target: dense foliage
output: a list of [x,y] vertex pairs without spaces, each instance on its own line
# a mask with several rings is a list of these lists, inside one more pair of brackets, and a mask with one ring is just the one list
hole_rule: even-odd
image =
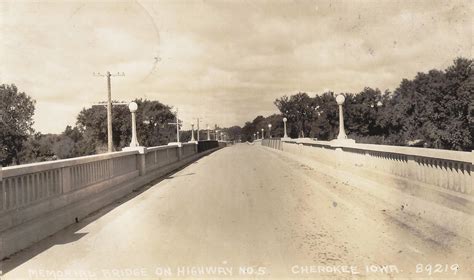
[[4,166],[9,165],[13,163],[17,164],[20,162],[19,158],[19,154],[22,150],[24,146],[24,143],[33,132],[32,126],[33,122],[32,116],[33,116],[35,108],[35,101],[23,92],[19,92],[15,85],[0,85],[0,164]]
[[[174,117],[170,107],[156,101],[138,99],[134,101],[138,104],[138,109],[136,113],[137,129],[137,135],[140,145],[147,146],[155,146],[165,144],[171,141],[175,141],[175,127],[167,124],[174,121]],[[76,128],[87,142],[93,142],[93,150],[83,151],[89,154],[106,151],[107,147],[107,115],[105,106],[94,106],[88,109],[84,109],[78,114]],[[127,106],[113,106],[113,112],[112,125],[113,143],[116,151],[130,144],[131,136],[131,115]]]
[[[397,145],[414,145],[420,143],[427,147],[456,150],[472,150],[474,134],[474,73],[472,59],[459,58],[454,61],[453,65],[443,71],[437,70],[432,70],[427,73],[418,73],[413,80],[404,79],[393,93],[388,91],[382,92],[378,89],[366,88],[358,93],[345,93],[344,114],[346,133],[358,142]],[[253,138],[253,134],[270,123],[277,129],[272,129],[272,135],[279,137],[283,135],[281,128],[283,115],[288,118],[288,133],[290,137],[309,137],[324,140],[330,140],[337,137],[338,129],[338,109],[333,92],[326,92],[312,97],[305,93],[300,93],[279,98],[274,103],[281,113],[266,118],[259,116],[251,122],[247,122],[243,128],[243,139],[248,141]]]
[[[23,93],[18,93],[15,85],[9,86],[4,85],[0,86],[1,94],[1,115],[0,161],[2,166],[69,158],[107,152],[107,138],[106,107],[101,105],[83,109],[77,116],[77,121],[75,127],[67,126],[60,135],[35,133],[31,127],[33,123],[32,118],[34,110],[34,101]],[[175,126],[168,125],[168,122],[174,122],[174,116],[170,107],[156,101],[138,99],[134,101],[138,104],[137,117],[137,131],[139,143],[145,146],[152,146],[163,145],[176,140],[176,133]],[[131,137],[131,115],[127,106],[113,106],[113,147],[117,150],[129,145]],[[183,132],[185,139],[191,132]]]

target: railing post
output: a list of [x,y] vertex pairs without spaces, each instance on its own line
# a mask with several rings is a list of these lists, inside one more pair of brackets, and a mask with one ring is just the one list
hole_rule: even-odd
[[371,163],[371,157],[370,152],[366,150],[365,152],[364,150],[364,159],[362,165],[363,168],[372,168]]
[[415,156],[411,155],[407,155],[407,160],[408,172],[407,177],[412,180],[417,181],[417,176],[418,168],[417,163],[415,160]]
[[64,167],[60,169],[61,179],[61,185],[62,193],[67,193],[71,191],[72,190],[71,173],[71,168],[69,167]]
[[137,159],[137,167],[139,171],[139,176],[141,176],[145,175],[147,171],[146,168],[146,156],[147,152],[146,148],[142,147],[141,146],[138,150]]
[[107,163],[109,176],[109,179],[113,177],[114,176],[113,165],[113,158],[111,159],[107,159]]
[[183,157],[183,146],[181,145],[179,145],[177,150],[178,154],[178,161],[181,161]]
[[147,171],[146,168],[146,157],[147,151],[146,147],[141,146],[137,146],[135,147],[126,147],[121,150],[126,151],[137,151],[136,158],[136,166],[139,172],[139,176],[141,176],[145,175]]
[[339,168],[341,168],[343,164],[342,164],[344,160],[344,152],[342,148],[343,147],[338,147],[335,149],[336,157],[336,166],[335,166],[339,171]]

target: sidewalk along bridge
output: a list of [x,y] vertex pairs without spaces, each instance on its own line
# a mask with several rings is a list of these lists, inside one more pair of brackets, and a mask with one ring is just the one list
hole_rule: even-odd
[[370,180],[378,184],[378,188],[392,188],[403,191],[404,196],[396,196],[389,198],[395,205],[399,205],[404,211],[429,220],[446,229],[472,240],[474,236],[474,223],[472,215],[474,214],[474,194],[473,190],[474,180],[474,152],[468,152],[432,149],[366,144],[346,143],[326,141],[318,141],[306,138],[299,139],[264,139],[260,141],[261,145],[285,152],[290,155],[318,163],[321,168],[332,168],[328,173],[354,185],[362,185],[364,180]]
[[[8,201],[1,212],[3,247],[13,252],[27,244],[37,243],[0,261],[5,279],[40,278],[45,275],[64,277],[65,273],[85,273],[92,278],[226,277],[230,276],[247,277],[251,276],[284,277],[370,276],[376,278],[411,277],[472,278],[473,224],[472,153],[413,148],[317,141],[306,139],[267,139],[251,145],[242,143],[214,152],[215,148],[199,154],[193,145],[157,147],[135,152],[122,152],[36,165],[32,168],[16,167],[4,169],[2,187]],[[131,196],[122,196],[162,176]],[[162,175],[192,162],[193,163],[163,179]],[[21,191],[11,194],[16,187]],[[36,241],[55,232],[52,236]]]

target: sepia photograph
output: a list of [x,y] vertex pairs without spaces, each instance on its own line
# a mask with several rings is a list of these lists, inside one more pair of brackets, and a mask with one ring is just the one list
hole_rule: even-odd
[[0,280],[224,279],[474,279],[474,0],[0,0]]

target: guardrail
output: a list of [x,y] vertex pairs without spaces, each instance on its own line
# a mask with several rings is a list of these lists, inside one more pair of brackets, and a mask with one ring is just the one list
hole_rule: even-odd
[[201,156],[220,148],[216,143],[216,148],[197,153],[197,143],[185,143],[180,146],[174,145],[132,149],[126,151],[61,160],[21,165],[12,167],[0,168],[0,260],[5,257],[34,243],[54,233],[127,194],[134,190],[157,178],[181,167]]
[[[276,149],[281,150],[282,150],[282,141],[279,139],[263,139],[259,142],[261,142],[261,146],[262,145]],[[256,140],[255,142],[257,142]]]
[[318,141],[307,139],[293,139],[289,140],[271,139],[263,139],[262,145],[277,149],[310,157],[322,163],[337,166],[346,166],[362,168],[406,178],[418,182],[459,193],[473,195],[474,152],[467,152],[420,148],[365,144]]

